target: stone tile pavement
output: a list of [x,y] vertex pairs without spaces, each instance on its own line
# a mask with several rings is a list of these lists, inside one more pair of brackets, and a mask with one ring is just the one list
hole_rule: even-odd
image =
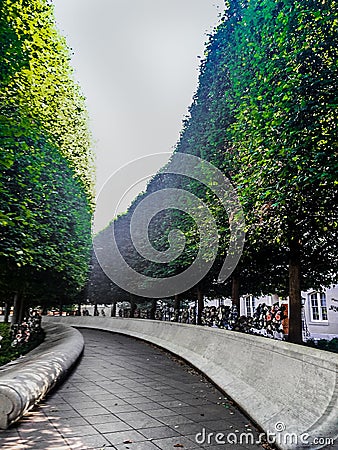
[[[140,450],[173,450],[179,448],[187,450],[198,449],[220,450],[224,449],[245,450],[262,449],[263,446],[244,441],[230,445],[218,444],[214,437],[221,432],[233,440],[242,433],[253,434],[255,440],[258,434],[254,426],[228,399],[203,377],[187,365],[173,356],[153,346],[129,337],[95,330],[82,330],[86,344],[84,354],[76,368],[65,381],[18,423],[0,434],[0,450],[85,450],[89,449]],[[205,438],[203,429],[209,436],[209,441]],[[227,438],[220,436],[221,442]]]

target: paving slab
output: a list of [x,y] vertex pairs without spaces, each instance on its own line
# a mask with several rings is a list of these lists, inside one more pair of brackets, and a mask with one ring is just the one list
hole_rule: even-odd
[[[230,400],[199,373],[186,364],[164,351],[146,343],[130,337],[96,330],[82,329],[85,342],[85,350],[80,362],[64,383],[48,395],[46,399],[21,420],[0,434],[0,450],[33,450],[37,449],[60,450],[110,450],[163,450],[181,448],[186,450],[222,448],[228,448],[228,445],[215,445],[213,438],[216,433],[244,433],[250,429],[257,437],[258,433],[255,427],[235,406]],[[211,433],[210,442],[201,442],[202,433]],[[251,445],[250,449],[263,449],[261,445]],[[229,447],[238,449],[245,448],[239,445]],[[199,441],[195,438],[199,432]]]

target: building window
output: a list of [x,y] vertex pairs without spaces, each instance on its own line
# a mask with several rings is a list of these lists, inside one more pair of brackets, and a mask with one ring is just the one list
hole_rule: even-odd
[[255,310],[256,305],[255,304],[255,298],[252,296],[249,296],[245,297],[245,302],[246,316],[251,318]]
[[321,292],[314,292],[309,295],[310,305],[311,321],[327,321],[328,319],[327,310],[326,297],[325,293]]

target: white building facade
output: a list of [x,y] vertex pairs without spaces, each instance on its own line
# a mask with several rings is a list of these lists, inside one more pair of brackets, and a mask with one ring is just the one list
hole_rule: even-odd
[[[320,290],[309,290],[302,293],[303,315],[303,325],[305,334],[308,338],[319,339],[331,339],[338,336],[338,285],[333,285],[328,288],[324,288]],[[288,304],[288,299],[279,298],[278,295],[270,295],[255,297],[251,295],[241,296],[240,315],[252,316],[255,309],[259,304],[264,303],[267,305],[272,305],[276,303],[283,304]]]

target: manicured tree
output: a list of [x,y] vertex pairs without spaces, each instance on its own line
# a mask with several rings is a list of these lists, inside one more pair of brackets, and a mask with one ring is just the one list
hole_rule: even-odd
[[[200,310],[202,309],[204,292],[206,294],[217,278],[224,259],[227,254],[230,236],[229,218],[223,207],[219,202],[213,190],[214,179],[206,177],[206,186],[193,178],[164,173],[173,166],[170,161],[168,166],[159,172],[149,184],[145,193],[137,199],[124,217],[117,219],[115,227],[121,250],[127,262],[145,275],[157,278],[172,277],[180,273],[193,264],[200,247],[199,226],[194,223],[192,217],[199,217],[198,209],[185,198],[184,192],[189,192],[194,196],[204,201],[207,207],[216,218],[219,231],[220,244],[219,248],[218,263],[214,265],[214,270],[203,279],[198,288]],[[220,63],[222,56],[222,41],[217,34],[209,47],[209,55],[202,67],[199,87],[190,110],[190,116],[186,121],[176,151],[178,155],[183,153],[201,157],[217,166],[231,179],[233,167],[233,155],[227,142],[224,127],[228,127],[232,122],[232,116],[224,101],[220,109],[218,100],[224,99],[224,91],[229,88],[228,77]],[[162,190],[171,188],[182,190],[182,196],[177,198],[177,208],[173,207],[159,213],[150,223],[149,236],[151,243],[155,249],[161,252],[168,250],[170,232],[175,229],[179,229],[184,235],[186,241],[184,251],[177,257],[165,264],[146,261],[135,250],[129,236],[129,229],[131,218],[139,202],[151,195]],[[215,237],[210,233],[209,251],[204,250],[203,259],[208,263],[214,256],[214,249],[217,245]],[[144,217],[148,214],[147,208],[143,206]],[[203,235],[204,240],[208,239],[208,232]],[[181,212],[180,208],[185,208],[187,212]]]
[[301,289],[328,283],[332,280],[332,274],[337,272],[337,177],[338,169],[336,144],[337,116],[336,102],[337,82],[337,56],[338,40],[336,14],[337,6],[335,1],[320,3],[311,0],[275,2],[271,0],[255,0],[241,11],[242,17],[228,44],[227,60],[233,88],[232,95],[235,119],[230,135],[239,153],[241,168],[236,177],[243,204],[251,204],[250,226],[256,230],[252,236],[258,241],[269,241],[278,245],[288,259],[289,275],[290,327],[289,339],[293,342],[302,342],[301,319]]
[[[143,219],[153,216],[148,204],[144,205],[140,203],[158,190],[154,185],[156,181],[148,187],[147,192],[137,197],[125,215],[120,216],[104,230],[97,235],[94,242],[96,251],[103,269],[117,285],[139,297],[138,301],[151,297],[151,293],[148,289],[148,277],[153,279],[173,276],[185,269],[188,260],[192,261],[192,255],[186,252],[177,258],[173,258],[166,262],[155,262],[142,255],[142,249],[150,248],[148,244],[143,242],[144,234],[148,234],[151,246],[160,253],[165,253],[169,245],[168,237],[171,230],[176,229],[186,230],[188,240],[188,248],[190,249],[188,231],[191,223],[185,214],[174,208],[169,208],[154,215],[150,223],[149,229],[145,230]],[[132,233],[130,228],[133,216],[137,207],[142,216],[142,221]],[[122,259],[113,256],[111,244],[113,235],[119,252]],[[125,278],[124,264],[133,269],[137,274],[141,274],[143,278],[139,278],[131,273]],[[158,297],[166,297],[166,292],[160,292]],[[168,181],[166,187],[170,186]]]
[[[231,48],[229,48],[229,41],[241,17],[240,12],[243,4],[232,2],[232,6],[227,10],[223,21],[209,41],[206,51],[206,57],[202,64],[198,88],[194,98],[194,102],[190,108],[190,116],[186,120],[176,151],[196,155],[210,162],[222,171],[231,182],[237,187],[234,181],[236,174],[242,169],[238,161],[238,154],[229,133],[230,128],[235,119],[234,97],[232,84],[227,63],[227,56]],[[232,288],[230,293],[233,303],[239,308],[240,286],[246,284],[250,267],[253,271],[252,278],[263,281],[256,287],[256,291],[264,286],[264,279],[258,275],[268,266],[271,259],[265,259],[261,253],[266,254],[265,244],[258,246],[256,241],[252,246],[251,241],[247,239],[244,250],[243,256],[237,268],[232,274],[231,278]],[[202,191],[196,186],[193,192],[201,196],[206,203],[216,219],[219,232],[219,248],[215,264],[203,283],[206,291],[210,290],[217,280],[223,261],[227,255],[230,236],[229,217],[211,189]],[[248,204],[243,204],[246,215],[250,213],[250,208]],[[253,259],[260,259],[261,267],[252,264]],[[242,279],[245,270],[245,281]],[[212,188],[212,179],[210,184]]]
[[2,171],[0,179],[2,200],[7,214],[1,225],[1,253],[0,263],[2,284],[6,290],[16,290],[20,293],[25,290],[27,294],[37,289],[42,280],[36,272],[43,272],[48,281],[47,290],[63,285],[69,295],[78,290],[85,282],[90,246],[91,217],[87,199],[80,184],[74,180],[72,172],[67,163],[59,154],[46,146],[41,149],[34,142],[30,152],[20,152],[18,144],[16,146],[16,160],[10,168]]
[[36,125],[40,128],[45,139],[52,143],[67,160],[77,178],[81,181],[90,200],[92,200],[93,170],[91,164],[93,159],[90,144],[90,136],[88,132],[87,115],[83,97],[80,92],[79,87],[73,80],[73,73],[70,64],[70,53],[64,39],[57,30],[53,13],[53,8],[47,0],[33,0],[29,2],[22,0],[12,2],[0,2],[3,29],[2,50],[4,57],[1,62],[2,81],[0,93],[1,97],[2,115],[8,118],[13,114],[12,121],[16,122],[16,135],[26,135],[28,127]]
[[119,301],[127,301],[129,297],[129,294],[121,289],[105,274],[97,260],[95,252],[93,252],[91,260],[90,269],[90,273],[87,285],[87,291],[86,300],[90,300],[90,303],[96,304],[101,303],[108,304],[112,304],[112,315],[115,316],[116,314],[116,303]]
[[91,238],[92,182],[90,139],[87,126],[87,117],[83,99],[73,79],[69,63],[69,51],[56,30],[51,7],[46,1],[39,0],[0,3],[1,68],[0,73],[0,195],[0,225],[1,229],[0,252],[0,285],[6,292],[14,292],[18,311],[24,294],[29,301],[40,288],[43,279],[47,279],[45,297],[52,296],[55,286],[63,287],[62,295],[72,297],[80,290],[86,280]]
[[[290,341],[301,342],[300,290],[311,286],[316,287],[330,282],[337,271],[337,153],[335,145],[337,122],[337,114],[335,109],[337,72],[337,24],[335,20],[336,4],[334,0],[318,5],[311,0],[275,2],[271,0],[255,0],[251,2],[230,1],[223,21],[210,41],[205,60],[202,65],[199,86],[175,152],[194,155],[210,161],[235,183],[245,213],[247,228],[247,239],[242,259],[233,275],[233,301],[238,304],[240,290],[253,293],[289,290],[290,306]],[[187,254],[164,265],[150,264],[135,251],[128,232],[132,214],[140,198],[125,216],[116,222],[121,246],[129,263],[152,276],[172,276],[189,264],[199,244],[197,227],[185,228],[186,218],[174,209],[160,214],[153,221],[150,236],[155,248],[161,251],[167,250],[169,231],[173,228],[181,228],[188,243]],[[144,197],[157,190],[174,187],[189,191],[204,200],[217,219],[220,244],[215,264],[199,285],[206,292],[214,286],[221,262],[226,255],[230,237],[229,221],[223,207],[217,203],[212,189],[204,189],[195,181],[178,180],[161,173],[149,185]]]

